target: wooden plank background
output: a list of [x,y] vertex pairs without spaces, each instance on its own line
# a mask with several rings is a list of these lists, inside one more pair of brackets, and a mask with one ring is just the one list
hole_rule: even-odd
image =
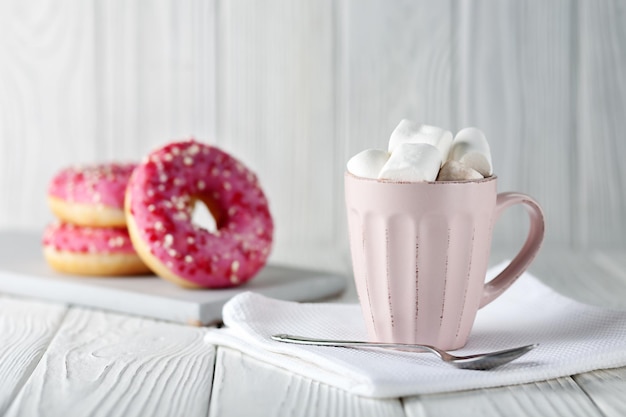
[[[384,147],[396,122],[405,117],[455,130],[472,124],[483,129],[490,140],[500,190],[527,191],[542,203],[548,220],[547,240],[550,244],[578,248],[623,246],[626,241],[626,169],[621,157],[626,151],[621,133],[626,127],[626,5],[618,0],[595,2],[522,2],[395,0],[324,0],[314,1],[266,0],[40,1],[1,0],[0,5],[0,228],[41,228],[52,219],[44,203],[47,183],[56,170],[68,164],[113,160],[139,160],[147,151],[171,140],[191,136],[213,143],[235,154],[258,173],[270,198],[277,225],[274,261],[349,269],[342,180],[345,163],[351,155],[367,147]],[[526,224],[522,210],[513,209],[496,228],[496,243],[513,243],[522,240]]]

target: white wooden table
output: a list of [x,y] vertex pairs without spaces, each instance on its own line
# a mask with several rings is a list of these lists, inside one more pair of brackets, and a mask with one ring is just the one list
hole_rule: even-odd
[[[231,349],[205,345],[203,339],[206,329],[8,295],[0,295],[0,415],[15,416],[188,416],[375,416],[445,416],[449,415],[494,416],[622,416],[626,414],[626,368],[604,370],[523,385],[384,400],[362,398],[266,364]],[[533,272],[565,293],[590,302],[626,308],[626,250],[575,252],[554,248],[545,248],[533,267]],[[354,289],[350,288],[337,302],[356,301]],[[492,258],[496,261],[502,256],[495,252]]]

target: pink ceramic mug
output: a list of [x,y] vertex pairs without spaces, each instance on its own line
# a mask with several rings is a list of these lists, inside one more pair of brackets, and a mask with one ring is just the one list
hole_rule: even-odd
[[[527,195],[516,193],[496,193],[496,176],[481,180],[454,182],[430,182],[408,183],[381,181],[357,177],[347,172],[345,178],[345,194],[348,216],[352,260],[357,291],[369,336],[371,341],[427,344],[450,350],[465,346],[478,309],[497,298],[524,272],[538,251],[544,236],[544,220],[542,210],[536,201]],[[512,261],[496,278],[485,284],[494,224],[504,209],[516,204],[523,204],[530,217],[530,227],[527,239],[521,250]]]

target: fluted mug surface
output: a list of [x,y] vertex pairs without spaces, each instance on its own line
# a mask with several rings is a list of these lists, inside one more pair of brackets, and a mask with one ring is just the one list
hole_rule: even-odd
[[[370,341],[429,344],[448,350],[458,349],[466,344],[478,309],[499,296],[524,272],[538,251],[544,235],[544,218],[539,204],[530,196],[519,193],[497,193],[497,180],[495,176],[480,180],[456,182],[421,182],[409,183],[382,181],[363,178],[345,173],[345,193],[353,270],[358,295]],[[494,279],[485,283],[494,225],[504,208],[521,203],[527,210],[530,219],[528,236],[522,248],[507,267]]]

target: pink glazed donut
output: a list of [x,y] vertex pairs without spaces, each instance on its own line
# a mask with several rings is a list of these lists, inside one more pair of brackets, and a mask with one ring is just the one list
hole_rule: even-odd
[[[249,280],[265,265],[270,252],[273,235],[273,222],[266,198],[255,175],[239,161],[218,148],[190,140],[171,144],[153,152],[133,172],[126,191],[125,207],[130,235],[137,252],[148,266],[159,276],[187,288],[223,288],[239,285]],[[193,223],[191,219],[195,204],[199,201],[205,204],[215,219],[217,230],[212,232]]]
[[51,224],[45,229],[43,237],[44,257],[51,267],[60,272],[81,275],[96,275],[101,276],[124,275],[134,275],[151,272],[134,250],[128,232],[126,228],[99,228],[73,225],[67,223],[57,222]]
[[109,163],[65,168],[55,175],[49,185],[48,192],[48,203],[53,213],[62,221],[84,226],[103,227],[122,227],[127,225],[123,208],[126,185],[136,164],[121,164]]

